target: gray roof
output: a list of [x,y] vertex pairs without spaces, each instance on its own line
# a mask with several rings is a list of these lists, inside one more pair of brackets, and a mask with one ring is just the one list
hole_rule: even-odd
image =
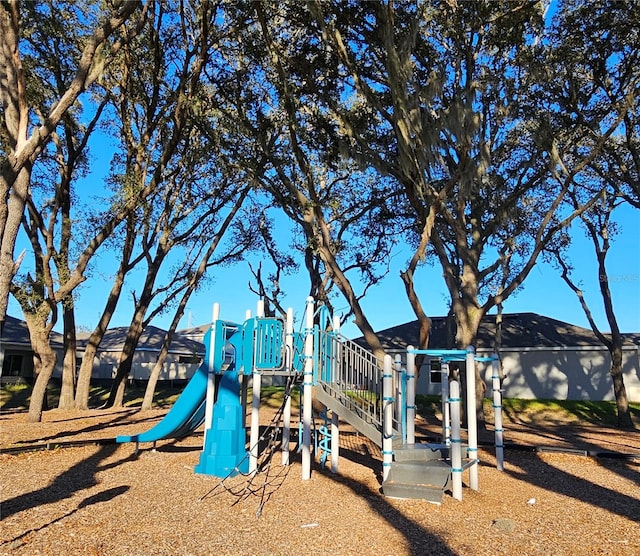
[[[503,314],[502,348],[567,347],[596,346],[601,348],[602,344],[591,330],[534,313]],[[391,351],[405,349],[407,345],[418,346],[419,321],[415,320],[379,331],[377,334],[385,350]],[[447,345],[447,317],[431,317],[432,325],[429,345],[429,349],[451,349],[456,345]],[[496,327],[496,315],[486,315],[482,321],[479,328],[476,349],[493,349]],[[640,333],[624,334],[626,345],[640,345]],[[359,343],[363,343],[363,337],[354,340]]]
[[[2,338],[3,343],[8,346],[25,348],[31,350],[31,345],[29,331],[26,322],[6,314]],[[63,344],[63,336],[55,331],[51,331],[50,336],[50,341],[53,348],[61,348]]]
[[[28,328],[25,321],[7,315],[6,317],[2,340],[6,347],[31,349],[31,343]],[[138,343],[137,350],[148,351],[160,351],[167,331],[154,326],[147,326],[143,332]],[[170,353],[185,354],[205,354],[204,345],[200,342],[186,337],[177,332],[173,336],[170,348]],[[121,351],[128,331],[128,327],[115,327],[107,330],[101,341],[99,351]],[[57,332],[51,331],[51,343],[54,348],[63,348],[63,336]],[[87,342],[89,334],[78,334],[77,343],[78,348],[82,350]]]
[[[153,326],[147,326],[144,330],[140,338],[136,349],[143,351],[160,351],[166,335],[166,331],[160,328]],[[129,329],[128,327],[115,327],[107,330],[104,335],[100,343],[99,351],[121,351]],[[169,352],[173,353],[188,354],[204,354],[205,350],[202,343],[185,337],[178,333],[175,333],[172,339]]]
[[176,330],[176,334],[186,337],[191,338],[202,338],[207,331],[210,330],[212,325],[209,323],[193,327]]

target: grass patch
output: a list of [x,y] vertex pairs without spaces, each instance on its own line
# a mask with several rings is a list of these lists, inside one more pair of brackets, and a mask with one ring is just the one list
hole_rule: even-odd
[[[608,426],[615,426],[617,422],[617,409],[614,401],[562,400],[537,400],[504,398],[502,402],[503,416],[511,422],[540,422],[546,418],[550,422],[585,423]],[[441,414],[441,397],[437,395],[416,395],[416,407],[418,414],[426,418]],[[629,403],[633,422],[640,423],[640,403]],[[491,400],[485,397],[484,404],[484,410],[488,420],[492,421],[493,409]]]
[[[285,390],[284,386],[263,386],[261,389],[261,404],[263,404],[273,408],[279,408],[283,405]],[[299,404],[300,398],[300,392],[298,388],[293,388],[291,392],[291,402],[293,406]]]
[[[563,400],[541,400],[503,399],[503,412],[512,420],[517,419],[522,416],[531,416],[552,414],[555,418],[577,423],[586,423],[609,426],[615,426],[617,422],[617,409],[614,401]],[[640,403],[629,403],[632,419],[636,422],[640,422]],[[491,403],[485,405],[485,411],[492,411]]]
[[[584,423],[608,426],[615,426],[617,422],[616,402],[610,401],[565,400],[534,400],[505,398],[502,402],[504,419],[513,422],[557,423],[561,422],[577,424]],[[0,410],[28,410],[32,386],[27,384],[3,384],[0,390]],[[427,419],[439,416],[441,412],[441,399],[439,395],[416,395],[416,412]],[[166,407],[172,405],[184,389],[184,385],[174,386],[169,383],[160,383],[156,389],[154,400],[154,407]],[[262,386],[261,391],[261,403],[273,408],[279,408],[283,402],[285,390],[283,386]],[[146,384],[134,382],[126,386],[124,401],[125,407],[139,407],[143,400]],[[105,403],[109,394],[109,387],[100,385],[90,387],[89,407],[98,408]],[[56,408],[59,400],[60,386],[53,380],[47,390],[48,408]],[[634,422],[640,423],[640,403],[630,403],[630,411]],[[488,421],[492,421],[493,410],[491,400],[485,397],[484,408]],[[300,393],[298,388],[292,390],[292,404],[299,405]]]
[[[33,386],[27,384],[3,384],[0,390],[0,410],[28,410]],[[156,389],[154,397],[154,407],[164,407],[172,405],[184,389],[184,385],[180,386],[172,386],[168,384],[160,384]],[[147,383],[135,383],[127,384],[123,402],[125,407],[136,407],[142,404]],[[110,390],[108,386],[96,385],[90,387],[89,402],[89,408],[95,408],[100,407],[107,401]],[[60,395],[60,385],[52,380],[47,389],[47,404],[49,409],[57,408]]]
[[441,413],[441,396],[437,395],[416,395],[416,410],[417,414],[425,418],[433,417]]

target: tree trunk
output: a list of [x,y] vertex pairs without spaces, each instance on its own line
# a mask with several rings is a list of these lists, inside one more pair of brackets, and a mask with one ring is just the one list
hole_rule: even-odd
[[354,316],[354,321],[356,325],[362,333],[365,340],[374,354],[382,365],[386,353],[379,339],[367,318],[349,280],[342,270],[330,249],[323,245],[319,248],[320,255],[334,282],[342,294],[349,304]]
[[[124,401],[124,397],[126,386],[126,381],[129,373],[131,369],[131,361],[129,361],[127,366],[126,362],[123,368],[126,373],[123,379],[118,382],[115,388],[112,385],[113,401],[111,404],[107,403],[107,407],[116,407],[118,408],[123,407]],[[110,395],[111,398],[111,392]]]
[[[412,256],[406,270],[399,273],[405,287],[405,292],[419,324],[419,345],[415,347],[421,350],[427,350],[431,331],[431,321],[426,313],[415,289],[415,281],[414,276],[419,263],[423,261],[426,255],[437,212],[436,207],[433,203],[426,214],[421,212],[422,216],[419,220],[423,223],[420,241]],[[424,362],[425,356],[419,354],[416,358],[416,380],[419,376],[420,370]]]
[[610,373],[612,377],[617,411],[617,424],[619,428],[628,429],[633,429],[634,427],[629,408],[629,404],[624,383],[622,369],[622,350],[621,346],[617,345],[610,349],[612,359],[612,363]]
[[[478,330],[483,314],[481,310],[476,307],[463,307],[462,304],[457,304],[456,310],[457,326],[456,342],[459,349],[465,349],[469,346],[475,346]],[[484,380],[480,374],[478,366],[475,364],[475,377],[476,417],[479,431],[486,429],[486,424],[483,405],[486,388]]]
[[[418,321],[419,330],[418,341],[418,345],[413,347],[419,350],[424,350],[428,348],[431,328],[431,321],[424,310],[418,296],[415,291],[415,286],[413,272],[411,269],[400,273],[403,282],[405,286],[405,292]],[[420,372],[425,359],[424,355],[418,354],[415,360],[416,380],[419,378]]]
[[85,348],[78,376],[74,403],[76,410],[89,410],[89,400],[91,377],[92,377],[94,360],[97,352],[97,346],[101,338],[97,340],[97,343],[91,343],[94,338],[94,334],[92,334]]
[[135,219],[130,216],[126,221],[126,233],[123,244],[122,257],[103,311],[97,325],[89,337],[79,372],[75,403],[77,409],[88,409],[90,386],[94,362],[100,343],[108,327],[120,297],[125,277],[131,266],[131,257],[136,235]]
[[[92,40],[87,40],[78,61],[78,65],[72,80],[60,98],[55,102],[44,120],[30,138],[26,134],[35,127],[29,121],[30,109],[25,76],[19,46],[21,31],[19,17],[19,8],[3,2],[0,6],[0,63],[3,67],[0,100],[3,106],[3,148],[5,155],[0,166],[0,204],[5,205],[0,208],[0,324],[5,320],[12,279],[17,270],[13,257],[18,230],[24,212],[33,162],[59,122],[80,95],[102,74],[101,70],[112,58],[102,46],[140,7],[140,2],[123,2],[105,19],[97,21]],[[131,36],[137,33],[141,27],[131,31]],[[145,18],[141,18],[139,25],[143,24]]]
[[9,165],[6,161],[2,166],[2,176],[0,176],[0,191],[3,195],[0,228],[0,321],[4,322],[6,314],[11,283],[19,267],[13,259],[16,240],[24,211],[30,181],[31,169],[30,165],[25,166],[13,182],[9,183],[12,178],[10,169],[4,167]]
[[122,407],[123,403],[126,383],[132,368],[133,359],[137,345],[141,332],[136,332],[130,328],[121,355],[117,371],[113,381],[108,399],[106,403],[106,407]]
[[152,409],[153,405],[153,400],[160,372],[162,371],[166,357],[166,353],[163,349],[150,374],[145,391],[141,408],[143,411]]
[[160,373],[164,366],[172,339],[179,322],[182,317],[187,303],[206,267],[206,262],[210,256],[207,255],[200,264],[199,268],[184,294],[173,318],[156,362],[149,377],[144,396],[141,409],[148,410],[152,408],[154,395]]
[[[130,251],[125,250],[124,258],[116,275],[106,304],[99,321],[98,324],[91,334],[86,345],[78,377],[78,381],[76,389],[75,404],[76,409],[85,410],[89,409],[89,402],[90,386],[95,358],[98,351],[99,345],[107,329],[120,296],[129,259]],[[128,238],[126,244],[130,244]]]
[[143,317],[147,310],[150,300],[148,296],[144,296],[137,305],[135,312],[126,337],[120,357],[117,371],[113,381],[109,397],[106,403],[106,407],[122,407],[123,404],[126,381],[131,371],[136,348],[143,331]]
[[49,331],[46,326],[35,319],[27,317],[27,323],[31,339],[32,348],[34,352],[34,370],[37,376],[32,392],[30,402],[27,421],[32,423],[41,421],[42,417],[42,413],[45,408],[47,389],[50,380],[56,365],[56,353],[51,347],[49,341]]
[[76,361],[76,340],[75,317],[72,301],[69,304],[63,303],[64,343],[64,349],[61,390],[58,406],[59,409],[72,409],[76,406],[74,402]]

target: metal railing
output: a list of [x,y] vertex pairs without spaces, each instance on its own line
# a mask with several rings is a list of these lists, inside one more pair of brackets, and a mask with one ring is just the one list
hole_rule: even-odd
[[348,410],[354,413],[360,418],[378,428],[382,427],[383,400],[382,385],[383,370],[374,354],[359,345],[337,334],[319,331],[316,336],[317,356],[317,381],[327,393],[338,400]]

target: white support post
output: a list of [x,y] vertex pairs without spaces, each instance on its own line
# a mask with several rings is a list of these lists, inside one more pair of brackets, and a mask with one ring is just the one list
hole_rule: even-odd
[[339,417],[336,412],[332,411],[331,428],[331,471],[334,473],[338,473],[339,463]]
[[[251,418],[247,410],[247,404],[249,381],[250,383],[249,377],[251,376],[251,382],[253,382],[253,376],[246,374],[242,373],[242,375],[239,374],[239,380],[242,380],[241,401],[242,408],[243,414],[243,422],[246,428],[247,424],[247,418]],[[245,312],[245,321],[250,319],[252,317],[251,310],[247,309]],[[237,359],[236,360],[236,365],[238,364]],[[236,359],[239,356],[236,354]]]
[[[332,473],[338,473],[339,467],[339,416],[335,411],[331,411],[331,469]],[[335,381],[336,373],[336,354],[334,353],[331,361],[330,378],[331,382]],[[339,334],[340,330],[340,319],[337,315],[333,317],[332,327],[335,334]]]
[[259,442],[259,414],[261,391],[261,374],[254,369],[252,375],[252,409],[251,414],[250,445],[250,453],[249,472],[252,473],[256,471],[257,465]]
[[333,330],[336,334],[340,332],[341,325],[340,324],[340,317],[338,316],[334,316],[332,322],[332,326]]
[[407,376],[406,399],[406,416],[407,436],[406,440],[407,444],[415,444],[415,378],[416,374],[415,363],[415,355],[413,346],[408,346],[407,351]]
[[477,432],[476,395],[475,353],[473,346],[468,346],[466,350],[466,384],[467,406],[468,451],[468,456],[472,461],[469,470],[469,486],[474,490],[478,490],[478,455]]
[[400,423],[400,428],[404,443],[405,439],[405,432],[403,424],[403,403],[402,380],[402,363],[400,354],[396,354],[394,361],[394,367],[395,375],[394,373],[395,403],[395,419],[397,423]]
[[220,313],[220,307],[219,303],[214,303],[212,309],[212,320],[210,332],[207,367],[207,388],[205,404],[204,440],[206,443],[206,437],[208,430],[212,427],[213,417],[213,411],[215,396],[215,380],[214,357],[216,330],[217,323]]
[[449,365],[447,361],[441,361],[441,392],[442,414],[442,438],[445,445],[449,446],[451,442],[451,428],[450,417],[449,394]]
[[[290,465],[290,440],[291,418],[291,395],[286,399],[283,414],[282,460],[282,465]],[[294,317],[293,308],[287,309],[285,341],[285,364],[287,370],[291,376],[293,363],[293,343]]]
[[393,458],[393,403],[394,399],[393,394],[393,363],[390,355],[385,355],[384,359],[383,376],[383,433],[382,444],[383,466],[383,481],[386,480],[389,474]]
[[496,462],[496,466],[499,471],[504,471],[504,452],[503,431],[502,408],[502,396],[500,380],[500,362],[497,354],[493,354],[492,369],[493,408],[494,412],[494,430],[495,440]]
[[452,380],[450,384],[450,396],[449,401],[451,409],[451,464],[452,486],[452,494],[454,499],[462,501],[462,461],[460,415],[460,386],[457,380]]
[[[261,383],[262,375],[253,368],[252,371],[252,404],[251,417],[250,440],[250,455],[249,472],[252,473],[256,471],[257,467],[259,440],[259,436],[260,418],[259,414],[261,398]],[[264,316],[264,300],[257,301],[256,317],[260,318]],[[255,352],[255,340],[253,346]]]
[[303,392],[303,413],[302,417],[303,421],[302,456],[302,480],[309,480],[311,476],[311,429],[312,407],[313,369],[313,353],[314,335],[313,331],[314,305],[314,301],[313,297],[309,296],[306,301],[305,326],[304,361]]
[[325,376],[325,379],[332,383],[336,382],[336,377],[339,376],[338,363],[340,356],[341,343],[339,337],[341,327],[340,322],[340,318],[337,316],[333,316],[333,332],[335,335],[332,340],[330,368],[328,377]]

